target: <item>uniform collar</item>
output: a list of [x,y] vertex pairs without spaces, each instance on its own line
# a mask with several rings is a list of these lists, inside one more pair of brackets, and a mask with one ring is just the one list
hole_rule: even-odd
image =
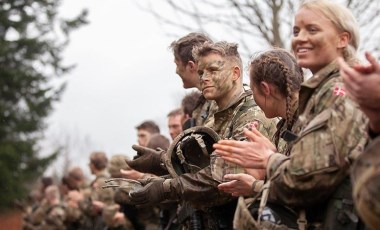
[[303,83],[302,83],[301,87],[304,88],[314,89],[316,88],[324,82],[324,80],[333,74],[339,71],[339,67],[337,62],[335,61],[331,62],[331,63],[320,70],[313,76]]

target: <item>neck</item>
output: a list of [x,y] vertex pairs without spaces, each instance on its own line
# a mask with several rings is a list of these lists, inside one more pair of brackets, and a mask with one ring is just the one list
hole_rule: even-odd
[[219,108],[219,110],[223,110],[230,107],[231,105],[235,103],[244,92],[244,90],[241,84],[236,84],[232,90],[224,97],[216,102]]

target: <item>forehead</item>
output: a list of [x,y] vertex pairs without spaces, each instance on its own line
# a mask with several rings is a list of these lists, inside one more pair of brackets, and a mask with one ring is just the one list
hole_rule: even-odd
[[145,136],[150,134],[147,130],[143,129],[139,129],[138,131],[138,135],[141,136]]
[[219,54],[217,53],[209,53],[205,55],[200,57],[199,58],[198,62],[199,68],[204,68],[210,65],[217,64],[224,64],[226,61],[226,59]]
[[176,122],[180,121],[181,117],[182,119],[182,114],[177,114],[179,115],[170,116],[169,118],[169,122]]
[[327,24],[333,25],[331,21],[320,11],[316,9],[311,9],[304,7],[297,11],[296,15],[295,16],[295,23],[294,21],[295,26],[299,25],[312,24],[324,24],[329,23]]

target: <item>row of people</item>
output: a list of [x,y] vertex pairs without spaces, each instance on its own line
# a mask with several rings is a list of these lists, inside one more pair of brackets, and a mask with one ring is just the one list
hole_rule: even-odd
[[[376,194],[378,190],[376,163],[376,153],[379,142],[376,138],[380,132],[379,125],[379,66],[372,56],[366,55],[371,65],[365,66],[358,64],[356,53],[359,43],[358,27],[354,18],[347,8],[327,0],[310,0],[302,3],[295,16],[293,29],[292,48],[294,55],[282,49],[273,49],[258,54],[251,60],[249,68],[250,88],[243,85],[242,76],[243,65],[235,43],[214,42],[202,33],[192,33],[172,43],[176,72],[182,79],[184,88],[196,88],[199,92],[197,101],[188,113],[186,107],[167,115],[170,122],[180,113],[184,132],[178,135],[179,126],[169,126],[170,133],[174,141],[167,149],[156,151],[156,146],[150,148],[143,140],[133,147],[138,154],[126,163],[135,170],[120,171],[119,177],[137,179],[140,185],[133,189],[116,188],[114,200],[123,207],[159,207],[162,215],[168,214],[166,221],[161,223],[161,229],[179,229],[185,226],[190,229],[347,229],[376,228],[380,218],[379,204]],[[182,159],[173,163],[173,153],[183,157],[182,142],[186,129],[193,126],[207,127],[218,135],[205,167],[195,167]],[[302,68],[309,69],[314,76],[304,81]],[[173,173],[173,164],[184,168],[182,173]],[[199,152],[199,148],[190,145],[190,150]],[[138,137],[144,139],[144,134],[139,132]],[[363,151],[368,144],[368,152]]]
[[[213,129],[223,139],[213,146],[216,150],[211,154],[209,166],[197,171],[149,182],[142,188],[128,194],[128,203],[138,205],[154,205],[170,200],[190,204],[193,208],[203,211],[206,217],[203,228],[220,229],[230,229],[234,227],[240,229],[259,228],[258,224],[268,228],[287,224],[272,216],[257,220],[253,217],[254,203],[247,203],[241,198],[235,214],[235,226],[233,220],[238,196],[253,196],[266,189],[264,198],[269,208],[273,205],[294,216],[291,227],[302,229],[312,229],[364,228],[364,224],[358,218],[353,201],[351,179],[349,174],[352,164],[358,162],[369,140],[368,135],[374,136],[378,135],[379,113],[377,100],[368,103],[367,98],[376,98],[376,85],[366,86],[362,78],[374,83],[378,82],[378,68],[376,62],[367,55],[370,60],[371,66],[354,66],[358,61],[355,54],[359,44],[358,28],[355,19],[348,9],[340,5],[329,1],[304,1],[295,15],[293,31],[292,47],[295,57],[283,50],[277,49],[262,53],[253,59],[250,65],[250,84],[256,103],[249,103],[253,98],[249,90],[244,88],[241,79],[242,64],[235,43],[205,41],[201,44],[195,44],[192,49],[193,60],[188,60],[183,64],[174,52],[177,72],[185,82],[184,73],[193,71],[198,73],[200,90],[207,101],[215,103],[213,113],[209,113],[204,122],[199,124]],[[363,213],[359,213],[369,227],[377,227],[367,220],[379,220],[379,212],[375,209],[370,218]],[[309,69],[313,75],[309,80],[303,81],[301,68]],[[360,198],[362,188],[356,188],[357,199],[363,199],[361,204],[368,205],[370,197]],[[271,129],[275,117],[282,117],[273,136]],[[246,213],[250,214],[242,221],[237,221]],[[149,150],[137,149],[145,154]],[[372,190],[368,191],[363,188],[367,193],[374,194]],[[161,152],[160,160],[166,156]],[[267,118],[262,117],[263,111]]]

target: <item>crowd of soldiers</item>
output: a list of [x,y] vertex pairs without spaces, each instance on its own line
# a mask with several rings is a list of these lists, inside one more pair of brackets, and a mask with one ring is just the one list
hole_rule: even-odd
[[[62,193],[64,198],[60,199],[57,186],[52,185],[44,189],[44,198],[25,217],[25,229],[32,229],[36,226],[51,225],[64,229],[374,229],[380,224],[380,171],[378,167],[380,124],[380,65],[370,54],[365,53],[369,64],[362,65],[355,56],[359,45],[358,26],[352,13],[342,5],[326,0],[311,0],[303,2],[295,15],[291,47],[293,53],[275,47],[255,55],[249,63],[250,86],[243,85],[242,74],[243,67],[237,44],[224,41],[214,42],[204,33],[191,33],[173,42],[170,46],[173,52],[177,73],[183,81],[183,88],[196,88],[194,92],[183,99],[181,108],[168,113],[168,125],[172,143],[160,135],[158,127],[149,121],[137,126],[139,144],[131,147],[137,152],[131,160],[122,155],[113,156],[109,162],[103,152],[92,152],[89,167],[96,178],[87,188],[77,167],[62,179],[62,184],[67,183],[67,191]],[[310,70],[312,76],[305,80],[302,68]]]

